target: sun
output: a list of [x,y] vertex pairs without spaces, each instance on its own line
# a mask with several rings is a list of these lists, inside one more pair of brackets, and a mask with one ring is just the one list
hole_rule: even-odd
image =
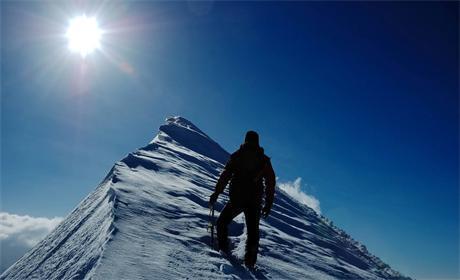
[[78,53],[84,58],[89,54],[100,47],[100,40],[102,32],[98,27],[98,23],[95,17],[86,17],[86,15],[82,15],[74,18],[70,20],[69,26],[67,30],[66,36],[68,39],[68,44],[69,50],[73,52]]

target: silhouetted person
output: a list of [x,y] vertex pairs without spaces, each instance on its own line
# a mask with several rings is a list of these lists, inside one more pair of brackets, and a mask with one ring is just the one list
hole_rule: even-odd
[[257,257],[259,242],[259,221],[261,215],[268,217],[273,202],[275,190],[275,175],[270,162],[270,158],[265,155],[263,149],[259,145],[259,137],[257,133],[249,130],[246,134],[245,141],[236,152],[233,153],[227,163],[215,187],[215,191],[210,197],[210,204],[213,205],[216,201],[219,194],[223,192],[228,182],[230,181],[229,196],[230,200],[225,206],[220,215],[217,221],[217,233],[219,250],[229,253],[228,234],[228,226],[236,216],[243,212],[245,216],[247,232],[247,236],[245,256],[245,265],[250,268],[254,267]]

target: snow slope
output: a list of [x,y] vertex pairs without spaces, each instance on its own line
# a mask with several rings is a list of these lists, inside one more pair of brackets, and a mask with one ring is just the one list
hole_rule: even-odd
[[[261,239],[257,273],[250,273],[236,261],[230,261],[209,247],[210,235],[207,231],[208,213],[208,198],[229,154],[208,136],[189,121],[180,117],[167,118],[156,137],[146,146],[128,155],[115,165],[100,185],[80,203],[66,219],[42,241],[1,275],[0,279],[199,279],[207,278],[246,279],[256,278],[269,279],[404,279],[404,277],[367,251],[364,247],[311,209],[293,200],[284,192],[277,190],[275,202],[270,218],[261,220]],[[233,254],[242,259],[245,239],[243,215],[240,215],[231,226],[230,235],[233,246]],[[221,195],[217,209],[221,211],[227,195]]]

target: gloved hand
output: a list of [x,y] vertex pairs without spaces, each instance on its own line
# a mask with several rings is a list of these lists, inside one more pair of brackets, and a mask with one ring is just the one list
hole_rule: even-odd
[[218,196],[218,195],[219,194],[214,192],[210,197],[209,203],[210,205],[214,205],[217,200]]
[[270,213],[271,209],[271,207],[267,205],[265,205],[262,210],[262,213],[261,213],[264,218],[267,218]]

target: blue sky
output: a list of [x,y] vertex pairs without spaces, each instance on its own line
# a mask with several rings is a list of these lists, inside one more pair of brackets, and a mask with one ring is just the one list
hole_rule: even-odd
[[[152,139],[167,115],[181,115],[189,119],[229,151],[237,149],[247,129],[256,129],[281,181],[292,181],[301,176],[304,191],[319,199],[324,214],[396,269],[415,278],[459,278],[458,106],[458,2],[299,2],[195,3],[133,2],[109,4],[72,2],[1,2],[1,211],[23,215],[53,217],[66,215],[100,182],[115,162]],[[102,38],[102,49],[84,59],[68,51],[64,35],[70,18],[84,13],[97,16],[102,29],[108,31]]]

